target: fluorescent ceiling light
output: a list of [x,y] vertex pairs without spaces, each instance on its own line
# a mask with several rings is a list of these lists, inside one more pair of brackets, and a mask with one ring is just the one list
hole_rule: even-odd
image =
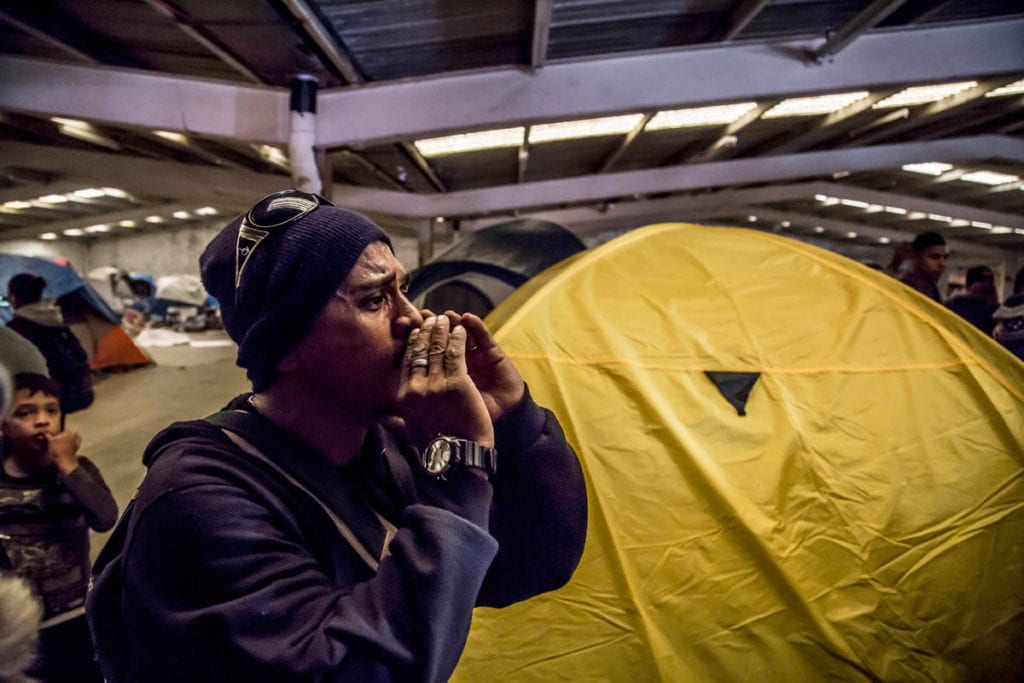
[[186,211],[176,211],[171,215],[175,218],[184,220],[190,218],[191,214]]
[[938,176],[954,168],[951,164],[936,162],[923,162],[903,165],[901,168],[905,171],[927,175]]
[[850,231],[846,233],[847,237],[851,239],[855,239],[858,235],[859,234],[853,231]]
[[40,235],[39,234],[39,238],[43,240],[54,240],[58,239],[58,234],[51,232],[47,232]]
[[992,97],[1024,94],[1024,79],[1022,79],[986,93],[985,97]]
[[152,215],[145,218],[145,222],[149,223],[156,224],[164,223],[165,221],[163,217],[156,215]]
[[1014,182],[1021,180],[1019,176],[983,170],[966,173],[960,176],[959,180],[975,183],[993,186],[1001,185]]
[[840,204],[856,208],[861,208],[866,209],[870,206],[868,202],[859,201],[859,200],[844,199],[840,199]]
[[51,194],[49,195],[41,196],[36,200],[42,203],[49,204],[54,204],[65,203],[69,201],[68,197],[64,195],[60,194]]
[[133,228],[137,226],[137,222],[133,220],[127,219],[126,220],[122,220],[117,223],[119,227],[129,228]]
[[1012,232],[1011,228],[1004,226],[994,226],[991,231],[994,234],[1004,234]]
[[907,210],[903,208],[899,207],[885,206],[884,209],[885,212],[900,215],[907,215]]
[[882,244],[886,244],[890,243],[890,238],[883,236],[878,238],[878,242]]
[[218,210],[213,207],[201,207],[203,208],[196,209],[195,212],[197,215],[206,216],[212,216],[218,214]]
[[30,208],[33,206],[31,202],[20,200],[12,200],[0,204],[0,208],[17,211]]
[[784,100],[767,111],[761,118],[768,119],[801,116],[809,116],[829,114],[838,111],[855,102],[868,96],[868,91],[856,91],[858,92],[845,93],[811,97],[795,98]]
[[110,226],[105,224],[100,224],[89,226],[84,229],[86,233],[104,233],[110,231]]
[[910,87],[903,90],[873,105],[874,109],[885,108],[893,108],[919,105],[938,101],[976,86],[976,81],[961,82]]
[[757,221],[757,216],[755,215],[748,215],[747,217],[747,221],[752,223]]
[[614,135],[624,135],[633,130],[643,117],[641,113],[627,115],[541,124],[531,127],[528,140],[532,144],[550,142],[571,139],[576,139]]
[[113,140],[101,134],[89,123],[81,120],[58,117],[51,117],[50,120],[58,125],[58,129],[62,134],[79,139],[114,150],[121,150],[120,144]]
[[51,117],[50,120],[60,126],[64,126],[87,129],[91,128],[90,124],[82,120],[60,117]]
[[106,187],[101,188],[106,195],[118,198],[125,199],[130,198],[130,194],[125,191],[118,188]]
[[420,153],[427,157],[443,156],[468,152],[509,147],[517,147],[522,144],[525,132],[525,127],[500,129],[460,134],[414,141],[414,144]]
[[813,230],[815,231],[813,232],[820,234],[825,232],[825,229],[821,226],[815,226]]
[[260,155],[267,162],[286,168],[288,167],[288,157],[278,148],[271,145],[251,145]]
[[75,228],[71,228],[73,229],[68,229],[63,231],[64,234],[70,236],[81,236],[84,234],[83,230]]
[[71,194],[76,198],[90,199],[99,198],[105,196],[106,192],[104,190],[96,188],[87,188],[75,191]]
[[757,106],[754,101],[734,104],[681,109],[658,112],[647,124],[644,131],[650,131],[691,127],[724,125],[732,123]]
[[970,225],[974,227],[987,230],[992,230],[993,226],[991,223],[971,220]]
[[928,219],[939,222],[951,223],[953,221],[952,217],[932,213],[928,213],[927,216]]
[[153,134],[164,139],[183,145],[187,144],[188,140],[186,136],[183,134],[175,132],[160,130],[152,130]]

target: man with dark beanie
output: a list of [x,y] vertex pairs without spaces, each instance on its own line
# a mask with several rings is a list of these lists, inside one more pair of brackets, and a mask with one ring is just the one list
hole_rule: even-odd
[[586,532],[586,493],[580,465],[552,413],[535,405],[514,366],[477,316],[418,311],[405,296],[407,276],[384,233],[368,219],[313,195],[290,191],[266,197],[215,237],[200,259],[204,285],[219,302],[226,330],[239,345],[238,364],[246,369],[254,390],[205,420],[174,424],[156,436],[143,457],[149,470],[132,505],[97,562],[88,613],[108,682],[299,681],[445,681],[451,675],[465,645],[474,606],[501,607],[559,587],[569,580],[581,556]]
[[938,287],[938,283],[944,271],[948,254],[948,250],[945,239],[938,233],[933,231],[927,231],[917,235],[911,245],[911,271],[900,280],[938,303],[942,303],[942,298]]

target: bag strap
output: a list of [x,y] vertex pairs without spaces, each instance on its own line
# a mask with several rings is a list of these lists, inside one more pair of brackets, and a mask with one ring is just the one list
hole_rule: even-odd
[[237,421],[249,415],[241,411],[223,411],[207,418],[207,421],[221,428],[222,432],[243,452],[265,464],[274,470],[295,488],[301,491],[321,507],[341,535],[357,554],[375,573],[378,569],[380,560],[390,555],[389,545],[397,532],[397,527],[375,510],[373,512],[385,530],[385,537],[380,557],[376,557],[362,542],[345,522],[311,490],[282,468],[251,442],[239,433],[241,426]]

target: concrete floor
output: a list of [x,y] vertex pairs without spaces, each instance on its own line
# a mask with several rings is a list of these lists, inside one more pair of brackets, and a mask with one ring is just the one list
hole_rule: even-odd
[[[146,367],[102,374],[94,381],[95,401],[88,409],[68,416],[66,427],[82,434],[82,453],[96,463],[122,511],[145,474],[141,459],[145,447],[155,434],[174,421],[199,418],[217,411],[232,397],[249,389],[244,372],[234,364],[237,348],[221,330],[188,334],[196,345],[146,348],[156,363]],[[94,534],[92,538],[92,555],[94,559],[108,534]]]

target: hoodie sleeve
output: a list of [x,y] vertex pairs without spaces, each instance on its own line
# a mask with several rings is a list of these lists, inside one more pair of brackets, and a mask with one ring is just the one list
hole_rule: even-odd
[[117,521],[118,511],[116,502],[96,466],[85,457],[79,457],[78,466],[68,474],[61,477],[63,483],[82,508],[89,527],[96,531],[105,532],[112,528]]
[[499,544],[499,551],[485,581],[477,604],[492,607],[501,607],[560,587],[569,581],[582,556],[587,528],[587,495],[582,469],[555,416],[535,403],[527,391],[521,403],[495,425],[498,460],[497,472],[493,479],[494,499],[490,527]]

